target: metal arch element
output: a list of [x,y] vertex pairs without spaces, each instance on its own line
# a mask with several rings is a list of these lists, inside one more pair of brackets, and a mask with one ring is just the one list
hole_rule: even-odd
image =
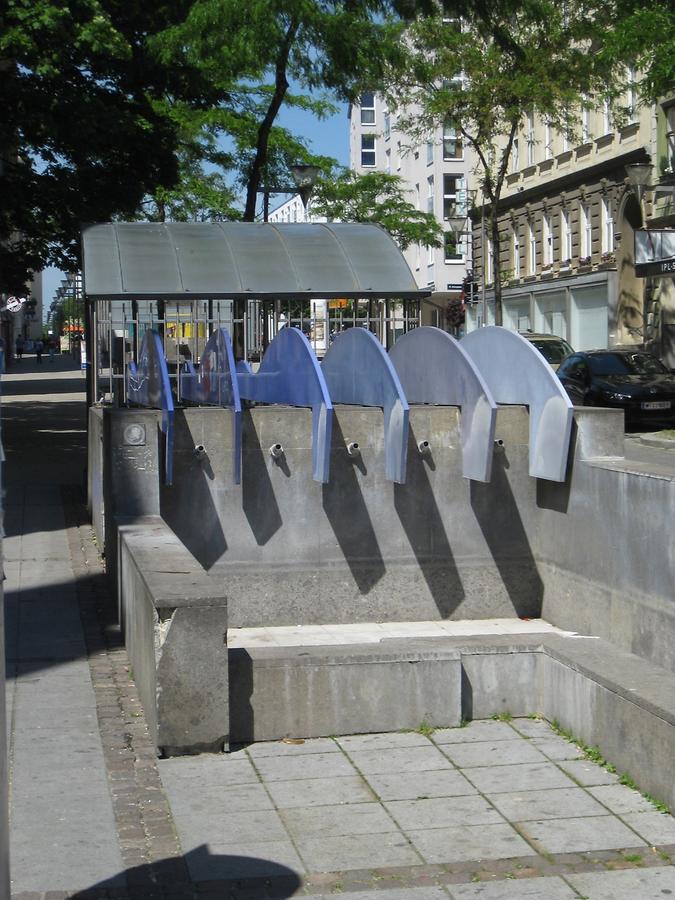
[[132,361],[127,366],[127,395],[128,401],[144,407],[162,409],[161,429],[165,436],[165,483],[171,486],[173,470],[173,429],[174,407],[166,362],[163,351],[162,341],[158,333],[152,330],[146,330],[140,349],[138,366]]
[[429,326],[416,328],[399,338],[391,349],[389,354],[409,403],[416,404],[451,405],[461,407],[460,433],[463,475],[467,478],[483,482],[490,481],[493,453],[497,405],[477,366],[456,339],[440,329]]
[[503,404],[528,405],[530,414],[529,435],[529,472],[531,476],[561,482],[565,480],[573,417],[572,403],[555,373],[531,343],[514,331],[498,326],[486,326],[468,334],[461,340],[461,345],[477,366],[497,402]]
[[180,373],[180,381],[181,397],[191,402],[206,405],[216,405],[232,410],[233,442],[234,458],[233,473],[234,483],[239,485],[241,478],[242,419],[242,409],[233,350],[229,333],[225,328],[219,328],[211,334],[202,354],[198,373],[190,361],[186,362],[184,368]]
[[396,371],[384,348],[373,334],[361,327],[353,327],[337,336],[324,357],[322,367],[330,393],[334,403],[381,407],[384,411],[385,474],[387,479],[401,484],[405,483],[409,418],[409,406]]
[[323,374],[309,342],[301,331],[293,327],[283,327],[269,345],[264,355],[258,372],[253,374],[238,363],[237,368],[239,387],[241,397],[252,401],[312,408],[312,463],[314,480],[325,484],[329,481],[333,407]]

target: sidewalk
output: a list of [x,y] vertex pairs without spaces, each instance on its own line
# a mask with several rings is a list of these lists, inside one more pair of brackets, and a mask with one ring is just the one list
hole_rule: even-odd
[[485,721],[454,729],[258,744],[228,754],[156,760],[113,616],[114,606],[84,511],[82,489],[85,460],[84,380],[69,359],[37,364],[25,357],[2,381],[6,537],[5,541],[12,896],[24,900],[65,898],[189,898],[340,897],[350,900],[565,900],[659,900],[675,891],[675,822],[539,720]]

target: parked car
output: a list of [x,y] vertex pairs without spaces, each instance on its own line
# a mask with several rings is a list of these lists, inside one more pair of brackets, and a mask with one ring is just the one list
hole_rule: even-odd
[[559,368],[557,373],[573,403],[577,405],[599,406],[624,409],[626,425],[671,424],[675,422],[675,375],[653,354],[640,350],[620,350],[615,349],[578,352],[566,358]]
[[535,347],[544,357],[554,370],[557,370],[559,365],[566,356],[574,352],[572,348],[567,341],[557,335],[547,334],[541,334],[530,332],[521,332],[521,336],[531,342]]

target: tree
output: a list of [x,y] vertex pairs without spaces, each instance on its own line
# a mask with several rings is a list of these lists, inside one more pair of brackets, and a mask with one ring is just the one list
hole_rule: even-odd
[[437,247],[442,246],[443,230],[432,213],[420,212],[405,196],[404,183],[400,177],[375,171],[361,176],[349,170],[343,170],[339,173],[320,179],[312,194],[312,212],[336,220],[346,222],[367,222],[379,224],[389,232],[402,250],[414,243]]
[[164,62],[183,55],[189,64],[198,67],[219,98],[208,111],[204,125],[229,137],[236,147],[240,177],[247,190],[243,220],[254,221],[258,194],[266,187],[289,183],[288,163],[312,159],[307,148],[275,124],[283,105],[307,108],[320,117],[333,108],[325,92],[342,99],[354,99],[362,87],[380,78],[387,53],[397,54],[400,23],[391,0],[247,0],[194,0],[186,20],[157,39]]
[[391,68],[387,91],[390,103],[403,110],[398,125],[419,141],[441,125],[453,126],[475,153],[488,233],[491,240],[496,324],[502,323],[500,261],[499,204],[514,144],[524,116],[534,110],[562,132],[574,130],[577,120],[575,113],[582,97],[608,88],[616,68],[616,61],[589,51],[599,46],[606,19],[601,9],[594,11],[580,3],[556,3],[551,0],[534,0],[522,5],[508,0],[458,6],[457,19],[447,19],[449,4],[444,4],[444,19],[437,15],[419,17],[409,26],[405,43],[408,57],[405,65]]
[[143,195],[158,185],[171,186],[178,178],[175,126],[155,105],[167,93],[202,98],[207,88],[195,70],[184,64],[164,66],[150,50],[150,38],[185,16],[187,0],[161,5],[130,0],[122,4],[109,0],[5,0],[0,15],[0,107],[4,113],[0,146],[0,290],[18,289],[29,273],[50,264],[70,270],[78,265],[80,223],[106,220],[115,215],[133,216]]

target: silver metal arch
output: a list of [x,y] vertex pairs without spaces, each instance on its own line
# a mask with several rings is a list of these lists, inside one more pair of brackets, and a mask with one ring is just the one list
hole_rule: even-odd
[[353,327],[337,336],[323,359],[322,368],[330,394],[334,403],[382,407],[384,412],[385,475],[388,480],[403,484],[406,479],[406,468],[409,415],[408,403],[395,369],[385,350],[374,334],[361,327]]
[[299,329],[289,326],[282,328],[266,350],[257,374],[246,371],[244,366],[237,364],[237,375],[241,397],[261,402],[312,408],[312,459],[314,480],[326,484],[329,479],[333,408],[322,370],[308,340]]
[[212,333],[201,356],[198,373],[189,360],[179,374],[181,397],[191,402],[206,405],[214,405],[232,409],[233,445],[234,451],[233,479],[235,484],[239,484],[241,479],[242,417],[242,409],[232,344],[227,329],[221,328]]
[[128,364],[126,373],[128,402],[151,408],[158,408],[162,410],[162,420],[161,427],[165,437],[165,483],[171,486],[173,471],[173,427],[174,407],[167,366],[163,351],[162,341],[158,333],[152,330],[147,330],[144,335],[139,355],[138,367],[133,361]]
[[451,405],[461,407],[460,432],[463,474],[466,478],[484,482],[490,481],[493,453],[497,404],[474,362],[455,338],[438,328],[426,326],[414,329],[398,339],[389,354],[409,403],[416,404]]
[[549,365],[530,342],[517,333],[501,326],[486,326],[468,334],[461,340],[461,345],[477,366],[497,402],[503,404],[528,405],[530,414],[529,435],[529,472],[531,476],[561,482],[565,479],[573,417],[572,404],[561,383]]

